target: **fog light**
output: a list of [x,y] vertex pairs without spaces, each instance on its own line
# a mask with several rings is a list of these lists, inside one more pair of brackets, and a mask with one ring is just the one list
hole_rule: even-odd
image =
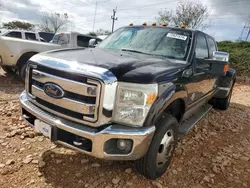
[[117,148],[119,148],[121,150],[125,150],[127,146],[127,144],[126,140],[118,139],[117,144]]

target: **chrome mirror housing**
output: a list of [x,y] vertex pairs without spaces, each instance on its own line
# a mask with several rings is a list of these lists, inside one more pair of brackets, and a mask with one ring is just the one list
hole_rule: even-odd
[[89,48],[94,48],[97,42],[97,40],[95,39],[90,39],[89,42],[89,46],[88,44]]
[[213,60],[222,61],[224,61],[228,62],[229,60],[229,53],[219,51],[215,51],[214,53],[213,51]]

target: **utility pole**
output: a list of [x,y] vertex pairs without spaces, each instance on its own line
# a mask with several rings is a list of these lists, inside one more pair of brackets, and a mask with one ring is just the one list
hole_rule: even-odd
[[117,19],[118,21],[118,17],[115,17],[117,10],[117,6],[116,9],[113,9],[113,15],[111,16],[112,22],[112,34],[114,30],[114,24]]
[[93,33],[95,28],[95,23],[97,10],[97,0],[95,6],[95,11],[93,25]]

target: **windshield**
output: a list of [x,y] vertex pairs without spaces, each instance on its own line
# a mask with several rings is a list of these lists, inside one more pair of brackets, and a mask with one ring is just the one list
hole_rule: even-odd
[[7,30],[2,30],[0,34],[0,36],[4,36],[10,32]]
[[164,56],[169,58],[176,59],[184,60],[186,57],[189,50],[189,44],[191,32],[179,29],[168,28],[152,27],[126,27],[119,29],[97,46],[100,48],[113,49],[117,49],[127,51],[131,51],[148,54]]
[[55,44],[65,45],[69,44],[70,40],[69,34],[60,33],[62,34],[58,34],[54,35],[54,36],[51,42]]

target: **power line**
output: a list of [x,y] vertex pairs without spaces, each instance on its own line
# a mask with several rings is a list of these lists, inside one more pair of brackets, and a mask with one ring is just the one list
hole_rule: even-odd
[[119,11],[122,10],[128,10],[139,9],[147,7],[156,6],[167,3],[177,2],[179,0],[174,0],[170,1],[166,1],[159,3],[150,4],[141,6],[139,7],[125,8],[126,9],[122,8],[124,9],[119,9]]
[[[168,3],[176,2],[180,2],[177,0],[173,0],[171,1],[166,1],[159,3],[149,4],[135,7],[127,8],[123,8],[118,10],[121,11],[126,11],[139,9],[146,8],[148,8],[146,7],[151,8],[152,6],[156,6]],[[225,4],[218,4],[216,3],[208,5],[204,4],[205,5],[209,7],[216,7],[222,5],[223,7],[234,6],[243,5],[239,2],[249,3],[249,1],[241,0],[242,1],[233,2]]]
[[97,9],[97,3],[103,3],[111,1],[112,0],[105,0],[103,1],[96,1],[95,6],[95,12],[94,16],[93,29],[93,33],[95,28],[95,24]]
[[95,6],[95,11],[93,25],[93,31],[94,33],[95,23],[96,18],[97,6],[97,0]]
[[[118,8],[119,11],[126,11],[139,9],[143,8],[147,8],[147,7],[151,8],[153,6],[161,5],[167,3],[176,2],[179,0],[174,0],[170,1],[166,1],[159,3],[149,4],[137,7],[126,8],[120,9]],[[243,0],[241,1],[233,2],[226,4],[213,4],[208,7],[213,7],[213,6],[217,7],[219,5],[223,5],[223,7],[234,6],[243,5],[239,3],[242,2],[249,2],[244,0]],[[96,14],[91,15],[89,14],[83,14],[80,16],[87,16],[85,17],[93,16],[93,18]],[[98,1],[98,3],[102,3],[111,1],[112,0],[109,0],[105,1]],[[217,15],[210,15],[209,17],[217,16]],[[99,12],[99,14],[106,13],[104,12]],[[223,15],[219,15],[218,16],[222,16]],[[238,13],[237,15],[239,15]],[[241,15],[243,15],[242,13]],[[247,15],[246,13],[245,15]],[[153,14],[152,16],[154,16]]]
[[[236,18],[236,15],[227,15],[231,17],[219,17],[222,16],[226,16],[224,15],[211,15],[213,16],[209,16],[208,18],[212,17],[216,17],[216,19],[225,19],[240,18],[244,18],[248,15],[242,16],[244,15],[238,16],[238,14]],[[129,16],[129,18],[127,17],[118,18],[121,20],[122,19],[132,19],[130,18],[139,19],[151,19],[153,18],[154,20],[154,16],[158,16],[155,14],[153,14],[152,17],[150,15],[144,16]]]
[[[208,19],[209,18],[213,18],[216,17],[216,21],[218,19],[229,19],[240,18],[244,18],[248,17],[249,14],[245,14],[241,13],[243,14],[226,14],[220,15],[222,14],[217,14],[209,15]],[[118,18],[121,20],[126,19],[132,19],[130,18],[137,19],[153,19],[157,16],[159,15],[156,14],[147,14],[147,16],[130,15],[129,18],[127,16],[125,17]],[[97,15],[96,17],[96,21],[100,21],[100,19],[105,19],[105,17],[101,15]],[[88,21],[88,22],[92,22],[95,20],[93,19],[89,20]],[[99,17],[100,16],[102,17]]]

